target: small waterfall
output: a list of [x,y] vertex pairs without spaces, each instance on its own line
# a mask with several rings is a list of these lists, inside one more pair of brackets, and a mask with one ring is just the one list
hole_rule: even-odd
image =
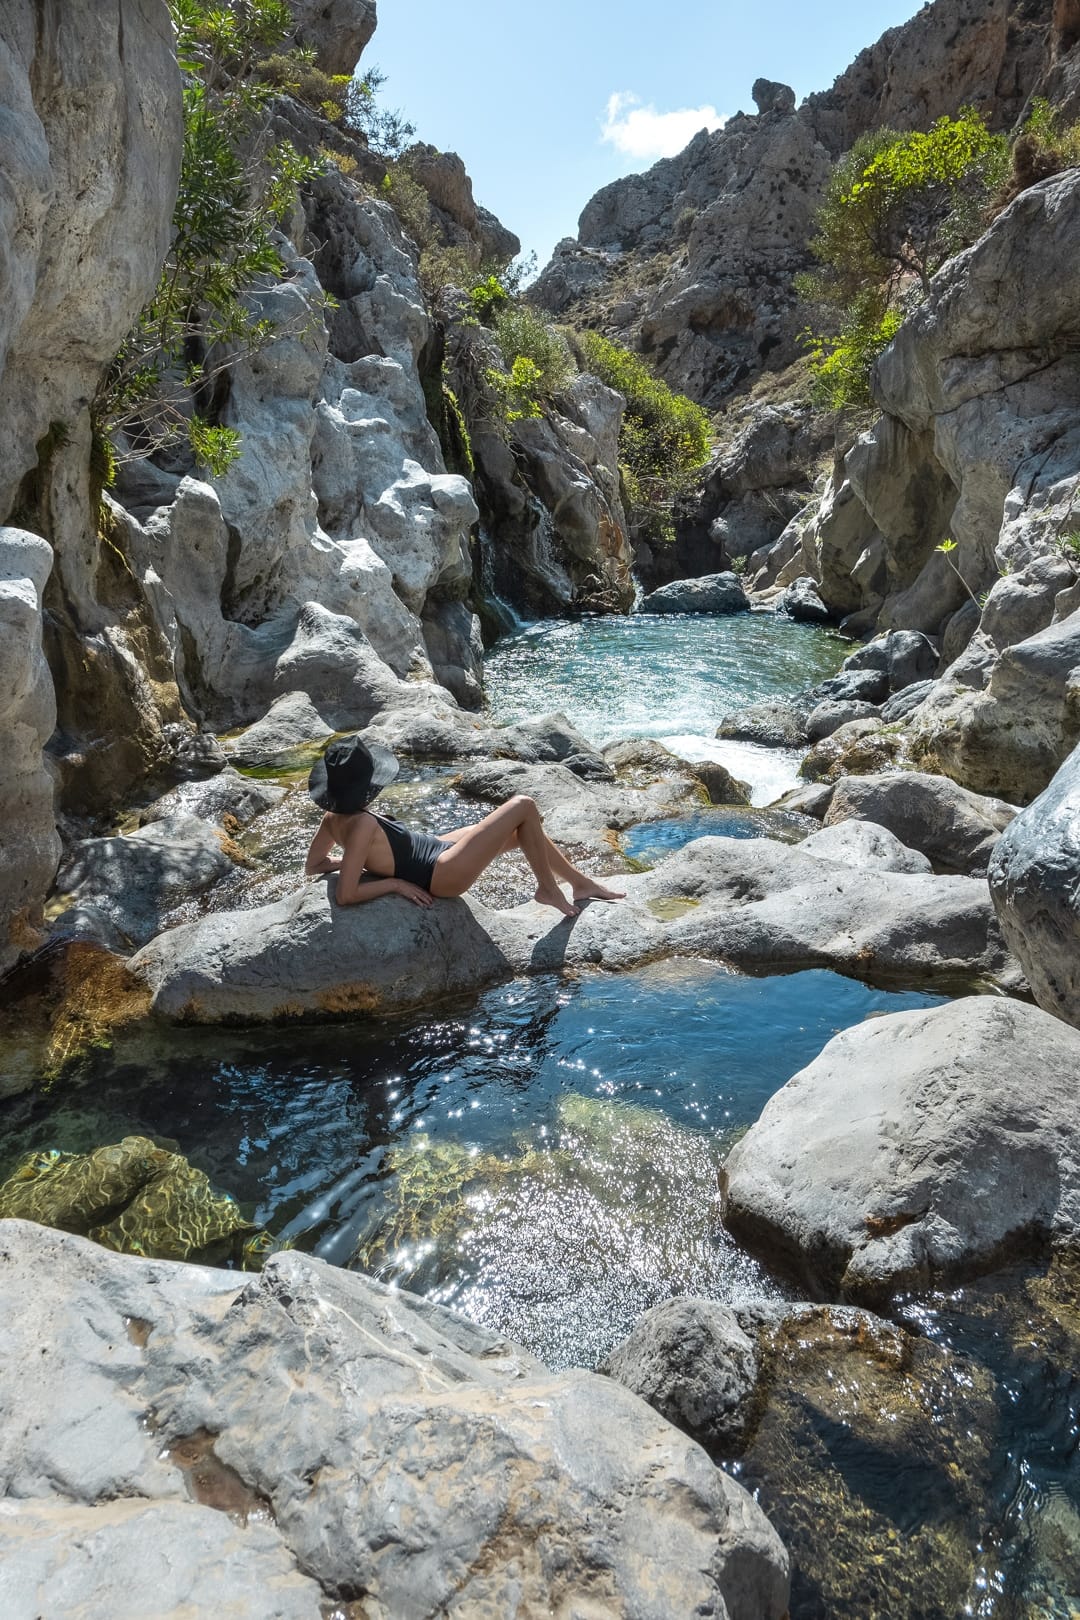
[[535,496],[529,504],[536,520],[530,535],[530,556],[528,560],[531,570],[552,597],[561,604],[568,605],[573,601],[573,585],[567,573],[556,559],[553,546],[554,524],[551,512]]
[[526,626],[525,622],[516,611],[498,592],[495,585],[494,548],[489,535],[482,527],[479,532],[480,586],[483,599],[503,635],[519,634]]

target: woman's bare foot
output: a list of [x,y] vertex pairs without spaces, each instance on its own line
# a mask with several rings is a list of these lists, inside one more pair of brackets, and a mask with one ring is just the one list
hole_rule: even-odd
[[569,903],[557,886],[548,887],[539,884],[534,893],[534,899],[539,903],[552,906],[568,917],[573,917],[578,915],[577,907]]
[[594,880],[588,880],[573,886],[573,898],[576,903],[588,899],[612,901],[625,898],[625,892],[611,889]]

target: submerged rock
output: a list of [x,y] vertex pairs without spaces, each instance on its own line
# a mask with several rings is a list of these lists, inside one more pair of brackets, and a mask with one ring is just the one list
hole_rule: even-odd
[[29,1154],[0,1187],[0,1219],[24,1219],[88,1237],[107,1248],[124,1253],[174,1260],[241,1257],[257,1265],[270,1242],[260,1228],[242,1217],[232,1196],[215,1192],[205,1174],[180,1156],[139,1135],[83,1154],[52,1151]]
[[1042,1011],[1020,1003],[976,996],[927,1011],[893,1014],[843,1032],[769,1101],[761,1117],[730,1154],[723,1173],[727,1225],[755,1248],[784,1258],[812,1288],[872,1300],[947,1277],[989,1270],[1010,1248],[1080,1240],[1080,1171],[1074,1143],[1080,1035]]
[[726,615],[750,610],[750,601],[737,575],[728,572],[675,581],[652,592],[642,599],[638,611],[647,614],[705,614]]
[[[231,1614],[261,1620],[284,1588],[277,1614],[315,1616],[321,1603],[361,1600],[371,1615],[462,1616],[597,1608],[638,1620],[711,1612],[740,1620],[780,1620],[788,1603],[787,1554],[749,1494],[632,1394],[588,1372],[549,1373],[522,1350],[432,1304],[296,1253],[274,1256],[260,1277],[242,1284],[235,1274],[113,1256],[75,1237],[12,1221],[0,1226],[0,1265],[6,1296],[0,1399],[13,1416],[0,1433],[0,1472],[7,1494],[0,1520],[5,1578],[20,1588],[41,1569],[42,1522],[49,1524],[49,1564],[65,1568],[67,1598],[94,1612],[116,1612],[106,1592],[115,1570],[79,1557],[89,1528],[116,1515],[116,1498],[139,1497],[143,1532],[151,1546],[174,1530],[166,1592],[207,1589],[205,1526],[177,1512],[185,1482],[198,1500],[250,1512],[262,1522],[228,1570]],[[141,1612],[163,1612],[155,1598]]]
[[1021,962],[1039,1006],[1080,1027],[1080,752],[1078,748],[1056,774],[1048,788],[1010,824],[994,849],[989,874],[991,892],[1004,935]]
[[676,1300],[647,1312],[604,1369],[646,1399],[719,1459],[739,1458],[738,1475],[756,1488],[793,1554],[793,1597],[801,1612],[819,1612],[847,1620],[894,1613],[943,1620],[961,1612],[974,1580],[997,1416],[993,1379],[983,1368],[859,1309],[806,1304],[726,1308],[707,1300]]

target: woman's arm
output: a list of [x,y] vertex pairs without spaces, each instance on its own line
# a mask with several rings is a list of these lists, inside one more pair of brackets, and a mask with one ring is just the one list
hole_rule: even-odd
[[330,828],[328,815],[324,815],[309,848],[305,864],[305,876],[312,876],[330,873],[340,869],[341,862],[331,858],[331,852],[337,842]]

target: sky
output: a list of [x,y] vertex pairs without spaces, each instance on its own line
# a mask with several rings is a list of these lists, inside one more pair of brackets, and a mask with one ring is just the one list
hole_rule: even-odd
[[682,149],[695,132],[739,111],[754,112],[750,86],[759,76],[791,84],[798,98],[827,87],[864,47],[920,9],[919,0],[687,0],[546,0],[478,6],[449,5],[443,0],[378,0],[378,27],[361,65],[376,65],[388,76],[380,100],[403,111],[417,127],[417,138],[459,153],[473,179],[475,197],[522,238],[524,252],[535,250],[541,268],[559,238],[574,234],[584,203],[603,185]]

